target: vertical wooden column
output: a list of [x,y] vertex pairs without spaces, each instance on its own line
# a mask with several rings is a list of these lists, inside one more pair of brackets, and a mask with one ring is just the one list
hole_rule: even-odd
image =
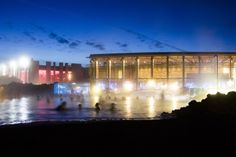
[[154,57],[152,55],[151,60],[151,77],[153,80],[154,76]]
[[125,80],[125,60],[126,59],[122,58],[122,79]]
[[166,56],[166,72],[167,84],[169,81],[169,56]]
[[198,56],[198,73],[201,74],[201,58],[202,57]]
[[230,56],[230,60],[229,69],[229,78],[232,79],[233,78],[232,73],[232,56]]
[[112,77],[111,70],[111,61],[112,60],[108,59],[108,68],[107,66],[108,73],[108,77],[107,84],[109,90],[110,88],[110,82]]
[[216,79],[217,83],[217,90],[218,88],[219,83],[218,85],[219,81],[218,67],[218,63],[219,59],[217,54],[216,56],[216,77],[217,81]]
[[89,71],[90,69],[89,74],[90,80],[89,78],[90,81],[90,85],[91,83],[90,87],[90,91],[92,91],[93,86],[94,88],[95,80],[95,66],[94,65],[95,63],[93,59],[91,59],[90,62],[90,67]]
[[185,56],[182,56],[182,87],[186,86],[185,85]]
[[97,60],[95,60],[95,79],[98,79],[99,77],[99,65]]
[[137,56],[135,60],[136,60],[136,89],[138,89],[139,81],[139,59]]
[[109,58],[108,63],[108,79],[110,80],[112,76],[111,71],[111,65],[112,67],[111,62],[111,60]]

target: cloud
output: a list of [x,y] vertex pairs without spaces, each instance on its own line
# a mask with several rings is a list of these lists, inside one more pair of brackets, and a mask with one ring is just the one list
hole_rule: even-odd
[[44,43],[44,42],[41,38],[39,41],[40,43]]
[[34,41],[38,40],[32,35],[32,33],[25,31],[27,32],[23,32],[23,34],[29,38],[30,40]]
[[65,44],[69,44],[69,41],[66,39],[62,37],[59,36],[55,39],[59,42],[57,43]]
[[70,48],[74,49],[78,47],[79,45],[79,44],[75,42],[71,42],[69,45]]
[[56,40],[58,43],[63,44],[69,44],[70,43],[69,40],[65,39],[65,38],[54,33],[50,33],[49,36],[49,38]]
[[120,28],[128,33],[135,35],[137,38],[138,39],[142,42],[145,42],[147,39],[148,38],[144,35],[134,31],[128,29],[122,28]]
[[105,51],[105,49],[104,45],[96,42],[88,41],[87,40],[86,44],[95,48],[103,51],[104,49]]
[[116,44],[122,48],[124,48],[128,47],[128,44],[119,42],[116,42]]
[[76,41],[77,43],[81,43],[81,41],[77,40]]
[[31,24],[32,26],[43,32],[47,32],[47,31],[43,26],[39,26],[35,24]]
[[0,34],[0,40],[7,40],[7,39],[6,35],[2,34]]
[[100,50],[105,50],[104,46],[101,44],[95,44],[94,47],[99,49]]
[[163,48],[163,46],[161,42],[155,42],[154,46],[157,48]]
[[49,36],[51,39],[56,39],[58,35],[54,33],[50,33]]
[[119,28],[126,32],[134,35],[142,42],[147,41],[149,41],[153,43],[155,47],[161,48],[160,47],[160,46],[173,49],[174,50],[185,52],[186,51],[182,49],[168,43],[165,43],[161,41],[155,39],[151,37],[135,31],[124,28]]

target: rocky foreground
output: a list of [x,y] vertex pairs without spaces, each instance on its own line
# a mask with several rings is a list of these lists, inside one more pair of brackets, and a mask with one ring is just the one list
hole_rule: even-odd
[[214,95],[212,95],[208,94],[206,98],[199,102],[193,100],[189,102],[188,106],[182,108],[178,110],[174,110],[171,114],[165,113],[162,114],[162,116],[170,116],[174,117],[178,119],[192,120],[193,119],[236,119],[236,92],[230,92],[227,94],[218,93]]

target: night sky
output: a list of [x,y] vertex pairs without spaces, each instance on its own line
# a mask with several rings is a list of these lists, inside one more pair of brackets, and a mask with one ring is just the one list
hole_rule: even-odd
[[215,0],[210,1],[204,0],[95,0],[0,0],[0,59],[7,59],[24,54],[39,60],[49,60],[89,64],[87,57],[92,53],[136,52],[173,51],[236,51],[236,2],[228,0],[219,1]]

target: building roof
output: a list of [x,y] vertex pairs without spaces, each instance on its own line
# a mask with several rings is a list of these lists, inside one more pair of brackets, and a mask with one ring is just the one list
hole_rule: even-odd
[[144,52],[128,53],[112,53],[96,54],[92,54],[88,57],[90,58],[103,57],[122,57],[127,56],[125,57],[144,56],[176,56],[174,55],[183,56],[194,56],[211,55],[235,55],[236,57],[236,52],[211,52],[207,51],[209,52]]

